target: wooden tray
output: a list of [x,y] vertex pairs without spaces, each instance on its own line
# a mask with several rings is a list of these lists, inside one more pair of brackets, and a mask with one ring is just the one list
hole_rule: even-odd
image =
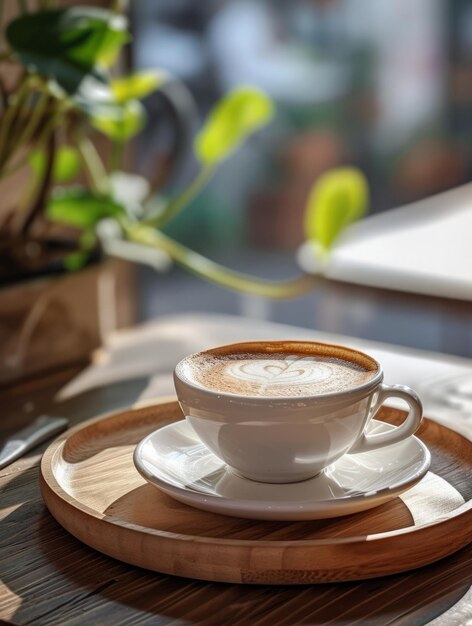
[[[404,571],[428,564],[454,552],[472,540],[472,443],[453,431],[426,419],[418,434],[430,448],[432,455],[431,472],[419,483],[400,497],[375,509],[341,518],[312,522],[262,522],[228,517],[201,511],[175,501],[144,481],[134,468],[132,456],[135,445],[152,430],[183,417],[178,402],[165,400],[154,406],[130,410],[88,421],[62,435],[49,446],[41,462],[41,491],[47,507],[60,524],[77,538],[97,550],[122,561],[159,572],[200,579],[236,583],[301,584],[365,579]],[[396,425],[403,420],[403,412],[383,407],[380,418]]]

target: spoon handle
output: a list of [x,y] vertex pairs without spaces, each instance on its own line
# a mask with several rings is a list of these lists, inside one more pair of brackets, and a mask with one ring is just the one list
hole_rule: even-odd
[[39,417],[30,425],[16,433],[7,439],[0,451],[0,469],[11,463],[42,442],[61,432],[67,428],[68,422],[67,418],[53,417],[43,415]]

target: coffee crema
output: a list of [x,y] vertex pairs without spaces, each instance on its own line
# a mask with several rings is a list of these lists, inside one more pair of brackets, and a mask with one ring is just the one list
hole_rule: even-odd
[[345,391],[362,385],[373,379],[378,370],[376,362],[355,351],[334,347],[327,347],[323,344],[307,344],[300,342],[255,342],[251,344],[239,344],[198,353],[184,360],[179,367],[179,374],[184,376],[189,382],[212,391],[247,396],[274,397],[298,397]]

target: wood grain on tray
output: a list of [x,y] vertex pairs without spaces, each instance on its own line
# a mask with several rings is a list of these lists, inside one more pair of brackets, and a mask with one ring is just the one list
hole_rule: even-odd
[[[44,454],[41,470],[41,487],[44,499],[50,511],[65,528],[84,543],[110,556],[141,567],[175,575],[225,582],[279,584],[296,584],[356,580],[401,572],[433,562],[465,546],[472,538],[472,486],[469,479],[472,466],[472,443],[441,425],[426,419],[418,434],[431,449],[433,460],[430,475],[402,497],[370,511],[332,520],[286,523],[243,520],[201,511],[177,502],[144,481],[133,466],[132,455],[135,445],[147,434],[160,426],[183,418],[176,401],[163,401],[155,406],[125,411],[84,423],[55,441]],[[402,422],[403,413],[395,409],[383,408],[379,418],[394,424]]]

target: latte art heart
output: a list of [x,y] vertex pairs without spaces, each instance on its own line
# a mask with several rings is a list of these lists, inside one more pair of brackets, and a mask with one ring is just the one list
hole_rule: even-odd
[[224,351],[220,349],[199,353],[187,358],[178,367],[179,375],[205,389],[217,392],[246,396],[275,397],[303,397],[341,391],[363,384],[375,376],[376,368],[367,369],[357,362],[348,360],[329,354],[323,354],[323,346],[318,349],[319,355],[312,348],[309,353],[305,352],[278,351]]
[[289,355],[283,360],[260,359],[234,362],[228,365],[225,373],[240,381],[244,381],[260,385],[286,385],[290,383],[297,384],[311,384],[327,380],[332,374],[332,369],[328,363],[309,357],[300,357]]

